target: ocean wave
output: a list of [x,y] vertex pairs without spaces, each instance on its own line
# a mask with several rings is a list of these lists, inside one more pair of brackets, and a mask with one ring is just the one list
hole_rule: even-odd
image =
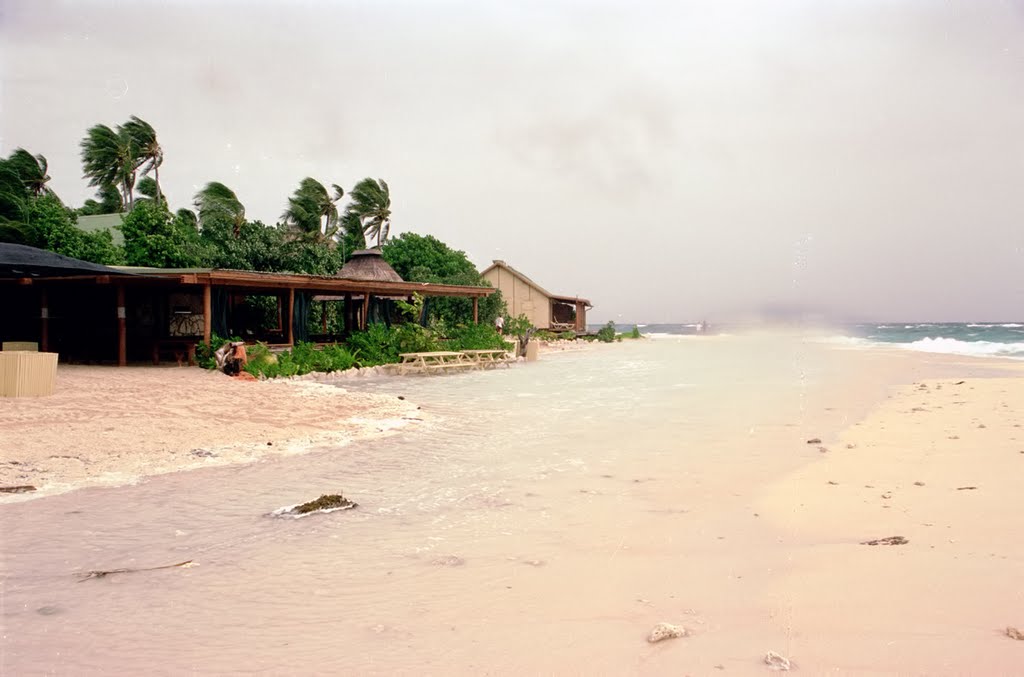
[[970,323],[965,326],[972,328],[1024,328],[1024,324],[1016,323]]
[[929,337],[904,345],[906,349],[924,352],[943,353],[970,356],[994,356],[1024,358],[1024,342],[1012,343],[1004,343],[985,341],[961,341],[956,339],[941,337]]

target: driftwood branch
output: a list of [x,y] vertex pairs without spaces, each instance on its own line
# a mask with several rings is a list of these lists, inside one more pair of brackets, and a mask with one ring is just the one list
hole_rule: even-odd
[[102,578],[112,574],[129,573],[145,571],[150,571],[173,568],[191,566],[194,564],[192,560],[182,562],[168,565],[144,568],[124,568],[108,570],[91,570],[77,575],[82,579],[78,582],[95,578]]

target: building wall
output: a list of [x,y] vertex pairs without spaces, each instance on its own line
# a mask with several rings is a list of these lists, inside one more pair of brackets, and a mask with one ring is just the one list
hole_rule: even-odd
[[516,317],[521,314],[526,315],[532,324],[539,328],[549,328],[551,318],[551,299],[534,286],[528,283],[501,266],[497,266],[486,273],[484,277],[495,287],[500,290],[507,305],[509,317]]

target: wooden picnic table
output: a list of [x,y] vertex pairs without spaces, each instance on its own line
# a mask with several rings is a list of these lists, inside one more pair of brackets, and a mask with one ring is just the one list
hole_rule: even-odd
[[509,362],[507,351],[502,349],[484,349],[479,350],[468,350],[462,351],[475,363],[482,368],[486,368],[495,367],[501,364],[508,364]]
[[404,374],[410,371],[420,372],[443,371],[476,367],[478,365],[465,352],[451,351],[434,351],[432,352],[404,353],[399,355],[400,359],[398,370],[398,374]]

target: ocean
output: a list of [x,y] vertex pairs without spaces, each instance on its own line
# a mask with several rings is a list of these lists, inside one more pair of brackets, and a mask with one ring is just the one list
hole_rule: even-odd
[[[863,347],[900,347],[914,351],[984,357],[1000,357],[1024,359],[1024,321],[993,323],[910,323],[898,322],[879,324],[868,323],[837,325],[823,332],[831,335],[834,342]],[[637,324],[643,335],[697,335],[698,323],[683,324]],[[737,325],[723,324],[710,327],[712,333],[740,333],[751,330],[751,325]],[[616,325],[618,332],[629,332],[634,325]],[[601,325],[592,325],[591,330],[598,330]]]

